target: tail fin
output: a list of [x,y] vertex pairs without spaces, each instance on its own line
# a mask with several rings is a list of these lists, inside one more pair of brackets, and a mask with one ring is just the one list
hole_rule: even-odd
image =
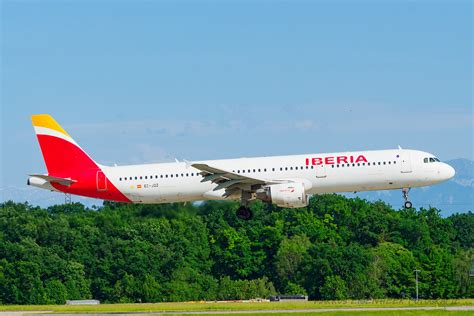
[[49,175],[59,177],[69,178],[80,177],[82,172],[96,170],[98,166],[71,137],[49,114],[40,114],[38,115],[32,115],[32,121]]

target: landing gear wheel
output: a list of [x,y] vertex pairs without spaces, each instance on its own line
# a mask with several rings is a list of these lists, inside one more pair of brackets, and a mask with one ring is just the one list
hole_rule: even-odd
[[404,207],[407,209],[411,209],[413,205],[412,206],[412,202],[409,201],[409,197],[408,194],[410,190],[410,188],[403,188],[402,190],[404,201],[405,199]]
[[252,218],[253,214],[251,210],[248,207],[242,206],[237,210],[236,215],[237,217],[244,220],[249,220]]

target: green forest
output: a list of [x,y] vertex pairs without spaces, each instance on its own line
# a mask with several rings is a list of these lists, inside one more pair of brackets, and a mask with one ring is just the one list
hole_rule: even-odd
[[88,208],[78,203],[52,206],[46,209],[26,204],[8,202],[0,204],[0,304],[63,304],[68,299],[97,299],[103,302],[150,302],[263,298],[276,294],[307,294],[311,299],[324,300],[387,298],[413,298],[415,294],[415,269],[419,269],[419,297],[425,299],[474,297],[474,283],[469,273],[474,254],[474,214],[470,212],[443,218],[437,209],[395,209],[382,202],[370,202],[357,198],[350,199],[336,194],[312,197],[308,208],[284,209],[257,202],[251,205],[255,217],[247,222],[234,216],[239,204],[235,202],[206,202],[198,205],[192,204],[135,205],[105,202],[103,206]]

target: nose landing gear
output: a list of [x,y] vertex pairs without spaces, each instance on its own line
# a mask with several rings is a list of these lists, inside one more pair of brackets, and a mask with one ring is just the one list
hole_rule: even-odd
[[409,201],[409,194],[410,188],[403,188],[402,191],[404,200],[405,200],[404,206],[407,210],[408,209],[412,208],[412,202]]

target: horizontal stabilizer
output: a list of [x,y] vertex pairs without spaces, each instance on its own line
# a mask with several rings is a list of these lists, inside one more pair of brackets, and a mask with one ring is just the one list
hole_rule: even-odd
[[77,182],[77,181],[70,178],[63,178],[57,177],[41,174],[32,174],[31,177],[35,177],[40,178],[51,183],[57,183],[65,186],[69,186],[72,184]]

